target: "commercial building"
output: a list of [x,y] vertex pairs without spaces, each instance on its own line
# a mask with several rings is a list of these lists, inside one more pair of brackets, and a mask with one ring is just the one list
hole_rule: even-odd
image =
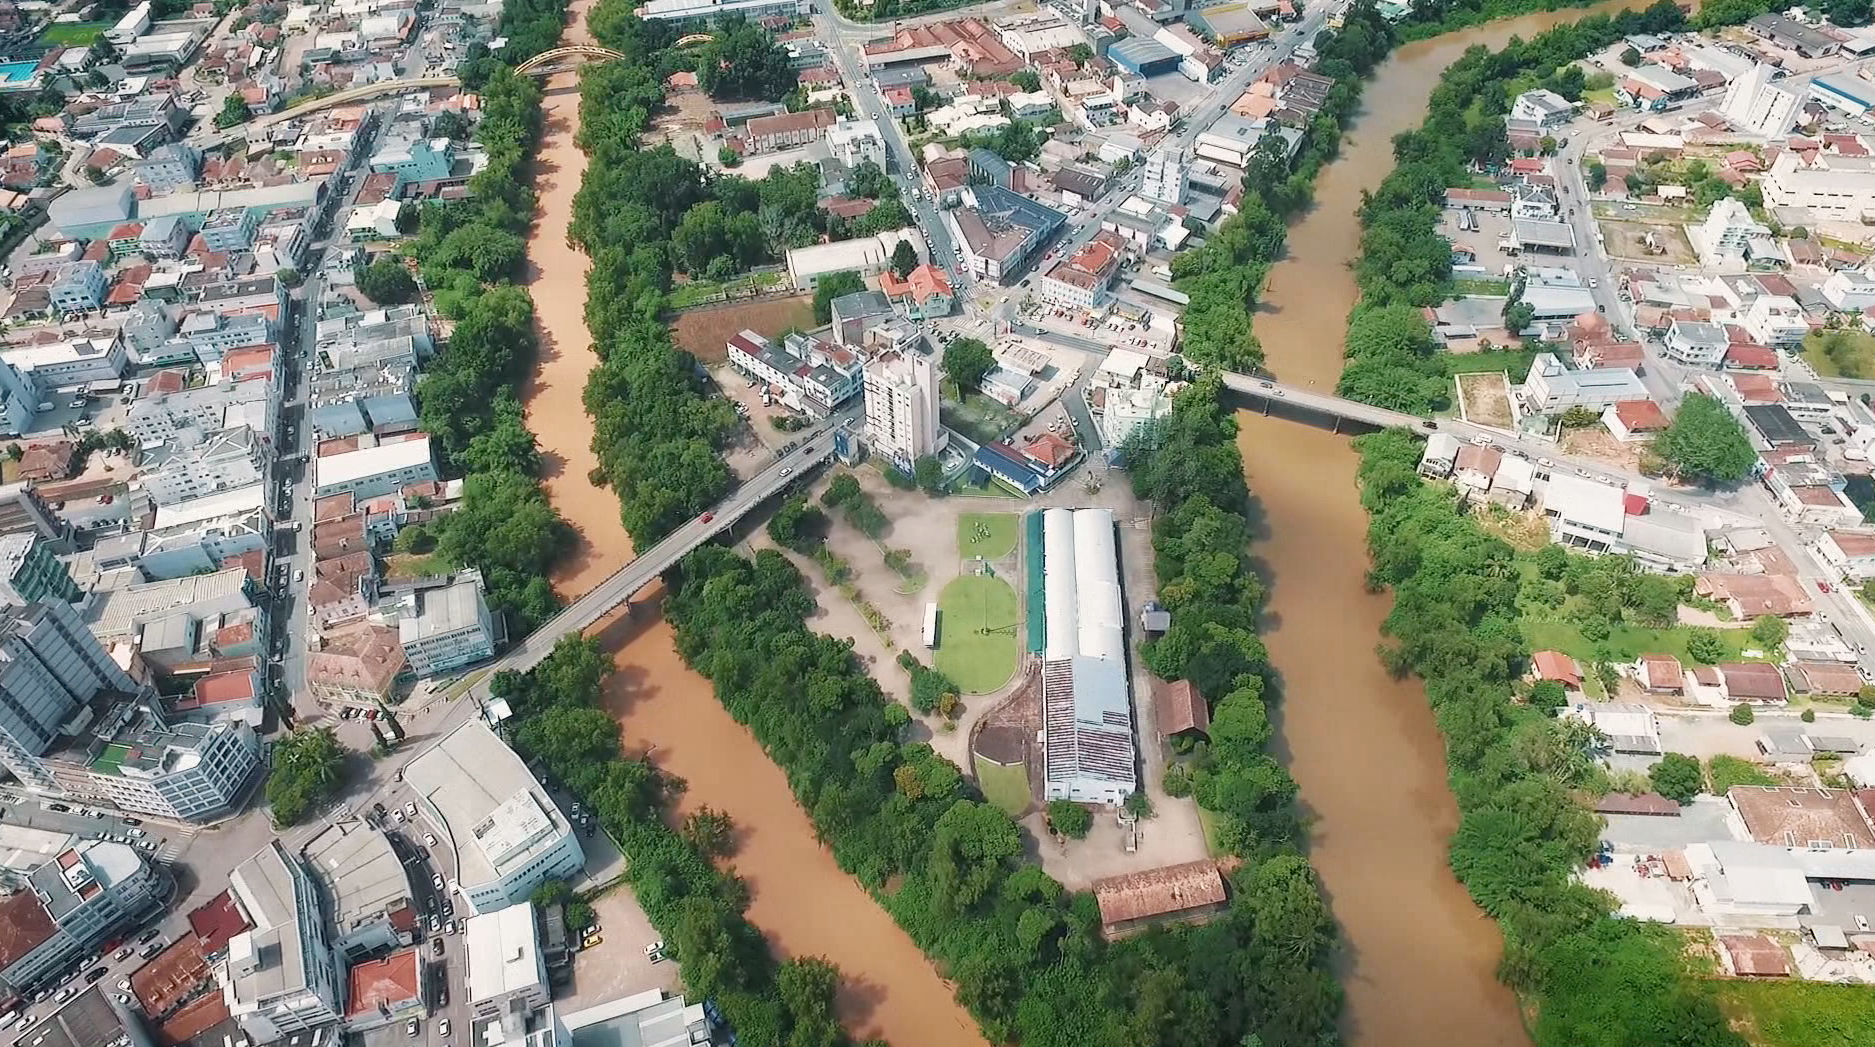
[[1850,581],[1859,582],[1875,577],[1875,534],[1857,531],[1827,530],[1817,539],[1815,547],[1823,559]]
[[1552,354],[1544,353],[1534,359],[1525,382],[1519,389],[1519,396],[1530,413],[1542,414],[1563,411],[1573,407],[1584,406],[1599,410],[1620,402],[1650,399],[1645,386],[1631,368],[1602,368],[1571,370]]
[[164,370],[145,381],[137,400],[130,405],[123,426],[141,446],[171,442],[179,431],[193,427],[207,433],[241,425],[267,435],[278,430],[278,387],[271,381],[225,382],[188,389],[181,373]]
[[830,155],[850,169],[865,163],[872,163],[884,168],[886,160],[886,148],[876,122],[871,120],[841,120],[825,131],[825,138]]
[[1729,338],[1722,327],[1709,323],[1674,320],[1664,340],[1667,357],[1676,362],[1690,366],[1717,367],[1730,345]]
[[920,258],[924,258],[926,253],[923,237],[915,228],[908,227],[871,236],[792,249],[787,252],[787,263],[791,279],[797,288],[804,291],[813,290],[821,278],[833,273],[853,271],[866,276],[881,272],[890,266],[898,245],[902,242],[909,243]]
[[1138,787],[1124,631],[1125,616],[1119,581],[1114,518],[1110,510],[1050,508],[1040,513],[1045,625],[1043,687],[1045,799],[1120,806]]
[[255,431],[244,426],[205,433],[196,429],[180,430],[160,448],[146,449],[146,460],[138,478],[156,505],[167,505],[263,483],[268,465],[267,447]]
[[868,362],[864,368],[865,432],[868,447],[901,469],[909,472],[920,458],[936,454],[944,443],[944,432],[940,424],[938,380],[931,358],[918,352],[887,352]]
[[772,17],[798,17],[806,12],[807,0],[650,0],[636,9],[637,16],[646,20],[670,22],[682,28],[697,28],[733,15],[753,22]]
[[1534,123],[1539,129],[1548,130],[1568,123],[1575,113],[1575,105],[1551,90],[1536,89],[1521,93],[1514,101],[1508,118],[1512,121]]
[[128,369],[129,359],[127,348],[119,336],[81,337],[52,342],[29,344],[0,350],[0,359],[31,379],[42,390],[121,379]]
[[1134,350],[1114,348],[1100,365],[1090,386],[1089,393],[1104,444],[1110,448],[1120,448],[1139,425],[1168,414],[1171,409],[1173,396],[1182,385],[1168,380],[1160,370],[1149,368],[1147,355]]
[[[1875,217],[1875,157],[1845,155],[1825,152],[1801,153],[1795,150],[1784,150],[1777,156],[1760,184],[1767,207],[1808,208],[1820,220],[1858,222],[1866,215]],[[1869,89],[1875,92],[1875,84],[1868,84]]]
[[1626,553],[1651,566],[1685,570],[1703,563],[1708,553],[1702,524],[1685,513],[1652,513],[1647,499],[1617,486],[1554,471],[1541,492],[1542,510],[1548,519],[1552,541],[1589,552]]
[[1773,83],[1774,68],[1766,63],[1759,62],[1729,84],[1721,105],[1721,114],[1740,131],[1772,139],[1780,139],[1790,131],[1802,109],[1804,95]]
[[523,1038],[531,1012],[547,1006],[550,1000],[547,973],[540,946],[536,907],[530,904],[509,906],[496,912],[469,917],[464,923],[463,931],[467,962],[466,987],[475,1022],[492,1022],[500,1025],[502,1041],[513,1042]]
[[323,703],[368,708],[390,698],[400,675],[406,671],[408,665],[397,628],[362,623],[349,629],[329,632],[321,638],[319,648],[307,656],[307,682],[315,699]]
[[30,431],[37,412],[37,404],[41,402],[39,387],[29,375],[0,357],[0,432],[10,436],[17,436]]
[[1797,52],[1801,56],[1811,58],[1825,57],[1836,52],[1840,45],[1836,37],[1781,14],[1767,13],[1754,17],[1746,26],[1754,34],[1780,47]]
[[557,1017],[551,1029],[540,1035],[537,1047],[626,1047],[630,1045],[657,1047],[711,1043],[715,1029],[705,1005],[687,1003],[683,997],[666,997],[660,989],[651,989]]
[[351,961],[413,942],[420,935],[421,917],[410,883],[408,871],[384,832],[359,819],[335,820],[305,844],[300,853],[325,893],[331,922],[333,948]]
[[445,587],[408,593],[401,600],[402,608],[398,622],[399,642],[410,671],[419,677],[433,676],[494,656],[497,636],[496,626],[485,600],[480,576],[464,577]]
[[325,497],[337,494],[351,494],[362,499],[393,493],[408,485],[439,480],[429,436],[423,435],[316,458],[314,462],[314,497]]
[[217,967],[216,976],[229,1012],[249,1038],[260,1043],[271,1043],[291,1034],[331,1025],[345,1013],[343,973],[328,938],[317,885],[306,868],[279,840],[273,840],[254,856],[235,867],[230,876],[230,888],[250,927],[229,940],[226,959]]
[[729,364],[748,377],[767,386],[767,395],[789,408],[815,418],[824,418],[861,391],[863,387],[863,366],[856,352],[843,346],[796,333],[790,334],[777,343],[747,329],[727,340]]
[[57,784],[40,757],[62,738],[75,715],[103,692],[133,693],[137,686],[117,663],[110,658],[71,605],[59,599],[6,608],[0,622],[0,762],[25,786],[50,789]]
[[64,564],[53,554],[49,543],[35,533],[23,532],[0,536],[0,604],[21,607],[40,601],[76,602],[82,595]]
[[1177,71],[1181,56],[1170,48],[1156,40],[1144,37],[1126,37],[1108,48],[1107,56],[1121,72],[1132,76],[1146,78]]
[[112,936],[161,904],[170,883],[156,874],[137,850],[127,845],[103,841],[88,841],[67,846],[31,869],[23,889],[0,901],[0,983],[17,995],[25,995],[49,976],[57,975]]
[[153,1047],[153,1042],[140,1023],[127,1009],[107,996],[102,986],[92,986],[73,998],[37,1024],[24,1028],[15,1042],[33,1047]]
[[880,274],[880,290],[906,318],[915,320],[934,319],[949,315],[956,299],[949,278],[944,270],[926,262],[915,267],[901,280],[889,267]]
[[962,204],[944,213],[944,219],[960,252],[964,267],[982,278],[1005,284],[1019,275],[1066,220],[1065,214],[1011,191],[994,186],[972,186],[961,191]]
[[1189,182],[1189,161],[1185,150],[1172,142],[1163,142],[1148,155],[1142,166],[1142,182],[1138,194],[1148,199],[1169,205],[1179,205],[1184,202]]
[[422,819],[435,828],[440,846],[454,853],[456,873],[454,887],[474,914],[485,914],[527,901],[540,883],[549,878],[574,879],[582,872],[585,857],[574,830],[517,755],[478,718],[459,726],[405,766],[405,780],[418,799]]
[[1079,309],[1091,309],[1104,304],[1108,296],[1108,286],[1118,272],[1127,244],[1117,233],[1102,230],[1071,256],[1060,261],[1041,278],[1038,289],[1042,298],[1055,305]]
[[418,948],[410,947],[370,960],[353,964],[348,973],[347,1009],[344,1026],[345,1032],[354,1035],[422,1017],[425,1013],[425,997],[426,965]]
[[257,706],[252,717],[227,716],[208,722],[172,722],[159,701],[122,701],[100,711],[97,721],[45,762],[66,792],[80,796],[105,799],[121,809],[181,821],[201,821],[232,809],[261,766],[261,743],[250,720],[259,720]]

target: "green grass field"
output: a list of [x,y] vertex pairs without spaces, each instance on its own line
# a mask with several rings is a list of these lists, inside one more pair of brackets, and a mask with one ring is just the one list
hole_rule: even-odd
[[1809,336],[1803,344],[1803,357],[1819,375],[1826,377],[1866,378],[1875,377],[1875,337],[1859,331],[1848,330],[1818,332]]
[[1724,1011],[1747,1040],[1758,1047],[1845,1047],[1875,1044],[1875,992],[1864,986],[1785,980],[1730,980],[1720,983],[1717,991]]
[[41,41],[48,45],[64,47],[87,46],[93,43],[113,23],[105,22],[78,22],[76,23],[55,23],[48,26],[41,35]]
[[968,575],[957,578],[945,586],[939,598],[941,614],[936,666],[968,694],[989,694],[1001,688],[1016,672],[1018,653],[1018,603],[1016,593],[1007,583],[992,577]]
[[982,557],[991,561],[1000,560],[1013,554],[1018,540],[1020,516],[1010,513],[965,513],[958,520],[958,544],[960,555],[966,558]]
[[[1686,642],[1691,632],[1690,626],[1665,629],[1646,629],[1624,624],[1615,626],[1605,644],[1614,661],[1630,661],[1646,653],[1671,654],[1690,666],[1699,664],[1687,651]],[[1596,645],[1583,637],[1576,626],[1565,622],[1524,620],[1522,630],[1532,650],[1556,649],[1584,662],[1594,660]],[[1747,628],[1715,629],[1725,646],[1725,660],[1740,660],[1742,649],[1758,647]]]
[[975,756],[973,762],[979,786],[988,802],[1014,817],[1019,817],[1027,811],[1032,803],[1026,770],[1022,765],[1004,766]]

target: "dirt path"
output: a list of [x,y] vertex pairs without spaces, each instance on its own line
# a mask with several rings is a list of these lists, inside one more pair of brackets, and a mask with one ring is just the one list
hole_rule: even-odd
[[[598,635],[616,653],[617,669],[606,704],[620,718],[628,748],[651,752],[657,763],[689,783],[679,806],[686,810],[705,804],[731,814],[741,833],[734,865],[751,889],[750,919],[766,933],[778,955],[823,955],[846,972],[839,1005],[856,1038],[884,1037],[897,1047],[964,1047],[984,1043],[973,1022],[913,943],[816,841],[812,826],[793,800],[786,780],[751,737],[723,711],[705,682],[677,657],[668,625],[647,608],[634,617],[615,617],[600,625]],[[632,545],[619,520],[616,497],[589,484],[591,426],[579,397],[588,373],[596,363],[582,319],[586,258],[564,244],[573,201],[586,160],[573,144],[578,116],[577,74],[568,73],[551,78],[545,105],[547,132],[538,152],[540,218],[530,242],[528,282],[538,309],[542,346],[540,366],[524,391],[530,427],[541,443],[549,497],[583,537],[578,550],[556,571],[555,585],[564,596],[582,592],[630,558]],[[592,0],[577,0],[565,43],[588,42],[584,21]]]

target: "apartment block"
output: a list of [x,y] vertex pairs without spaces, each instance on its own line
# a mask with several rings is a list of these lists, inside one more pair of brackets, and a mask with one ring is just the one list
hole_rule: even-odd
[[865,434],[868,447],[901,469],[909,472],[920,458],[936,454],[944,445],[944,432],[939,421],[939,398],[937,372],[929,356],[915,352],[888,352],[867,363],[864,370]]

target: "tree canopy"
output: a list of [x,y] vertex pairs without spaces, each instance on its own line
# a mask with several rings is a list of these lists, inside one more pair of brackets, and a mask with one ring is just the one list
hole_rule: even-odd
[[1684,398],[1668,427],[1654,442],[1653,449],[1681,477],[1699,483],[1715,486],[1733,486],[1746,479],[1757,461],[1745,428],[1717,399],[1693,392]]
[[336,796],[342,784],[341,774],[345,751],[330,728],[294,730],[274,744],[270,772],[266,787],[266,796],[276,827],[284,828],[298,823]]
[[973,390],[978,388],[986,375],[995,368],[996,362],[991,349],[980,339],[965,336],[953,339],[945,348],[942,357],[942,367],[946,375],[962,390]]

